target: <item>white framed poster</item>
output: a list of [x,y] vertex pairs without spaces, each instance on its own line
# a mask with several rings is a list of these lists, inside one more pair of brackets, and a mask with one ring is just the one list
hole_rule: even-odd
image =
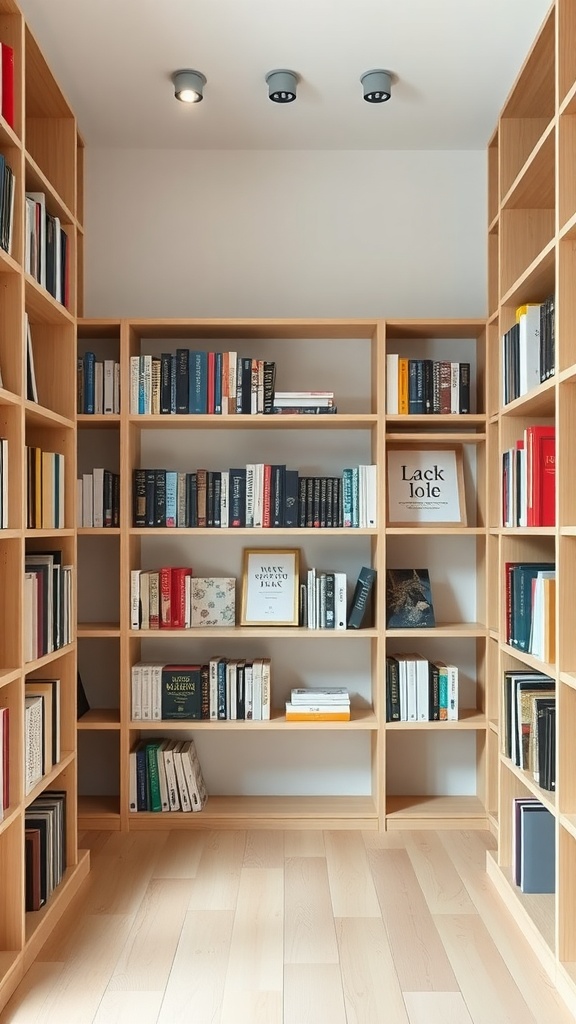
[[463,451],[461,446],[436,446],[428,448],[396,445],[389,448],[387,454],[387,505],[389,525],[410,526],[433,524],[440,526],[466,526],[466,512],[463,469]]
[[299,549],[244,549],[244,555],[242,579],[241,625],[264,625],[297,626],[299,621]]

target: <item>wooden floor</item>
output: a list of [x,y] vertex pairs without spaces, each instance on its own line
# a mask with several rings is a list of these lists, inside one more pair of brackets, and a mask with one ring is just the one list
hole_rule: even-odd
[[287,1024],[568,1024],[573,1021],[527,944],[494,893],[484,871],[486,848],[495,846],[490,834],[481,832],[416,832],[396,833],[237,831],[160,833],[84,833],[81,845],[92,850],[92,871],[75,903],[67,912],[0,1017],[0,1024]]

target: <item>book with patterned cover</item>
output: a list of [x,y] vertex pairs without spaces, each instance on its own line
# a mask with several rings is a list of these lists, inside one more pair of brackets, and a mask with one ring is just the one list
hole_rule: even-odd
[[230,626],[235,626],[235,596],[236,582],[235,578],[208,578],[192,577],[192,604],[191,627]]

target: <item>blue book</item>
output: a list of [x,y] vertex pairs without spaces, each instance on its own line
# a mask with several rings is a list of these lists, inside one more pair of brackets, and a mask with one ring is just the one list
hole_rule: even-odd
[[204,351],[190,351],[189,356],[189,409],[190,413],[199,414],[207,414],[208,353]]
[[165,519],[166,527],[176,527],[178,493],[178,473],[175,471],[166,471],[166,504]]
[[227,658],[220,658],[217,667],[217,715],[219,720],[226,720],[228,716],[227,711]]
[[345,468],[342,472],[342,523],[343,527],[352,527],[352,501],[353,479],[353,470],[350,468]]
[[170,360],[170,414],[176,414],[176,391],[177,369],[177,358],[176,353],[170,353]]
[[221,352],[215,352],[215,367],[214,390],[214,414],[222,414],[222,368],[223,358]]
[[84,413],[89,414],[94,414],[95,408],[95,353],[91,352],[85,352],[84,357]]
[[357,466],[352,468],[351,502],[351,525],[354,529],[359,527],[359,469]]

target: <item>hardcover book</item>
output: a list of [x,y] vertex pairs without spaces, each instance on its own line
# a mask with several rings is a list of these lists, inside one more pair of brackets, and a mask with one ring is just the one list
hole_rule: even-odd
[[192,577],[192,604],[191,623],[192,627],[231,626],[235,625],[235,594],[236,582],[235,578],[210,578]]
[[161,688],[162,686],[161,700],[162,720],[200,720],[202,716],[201,707],[201,665],[164,665],[162,671]]
[[429,573],[427,569],[388,569],[386,576],[386,623],[388,628],[419,628],[435,626],[435,618],[432,600]]

